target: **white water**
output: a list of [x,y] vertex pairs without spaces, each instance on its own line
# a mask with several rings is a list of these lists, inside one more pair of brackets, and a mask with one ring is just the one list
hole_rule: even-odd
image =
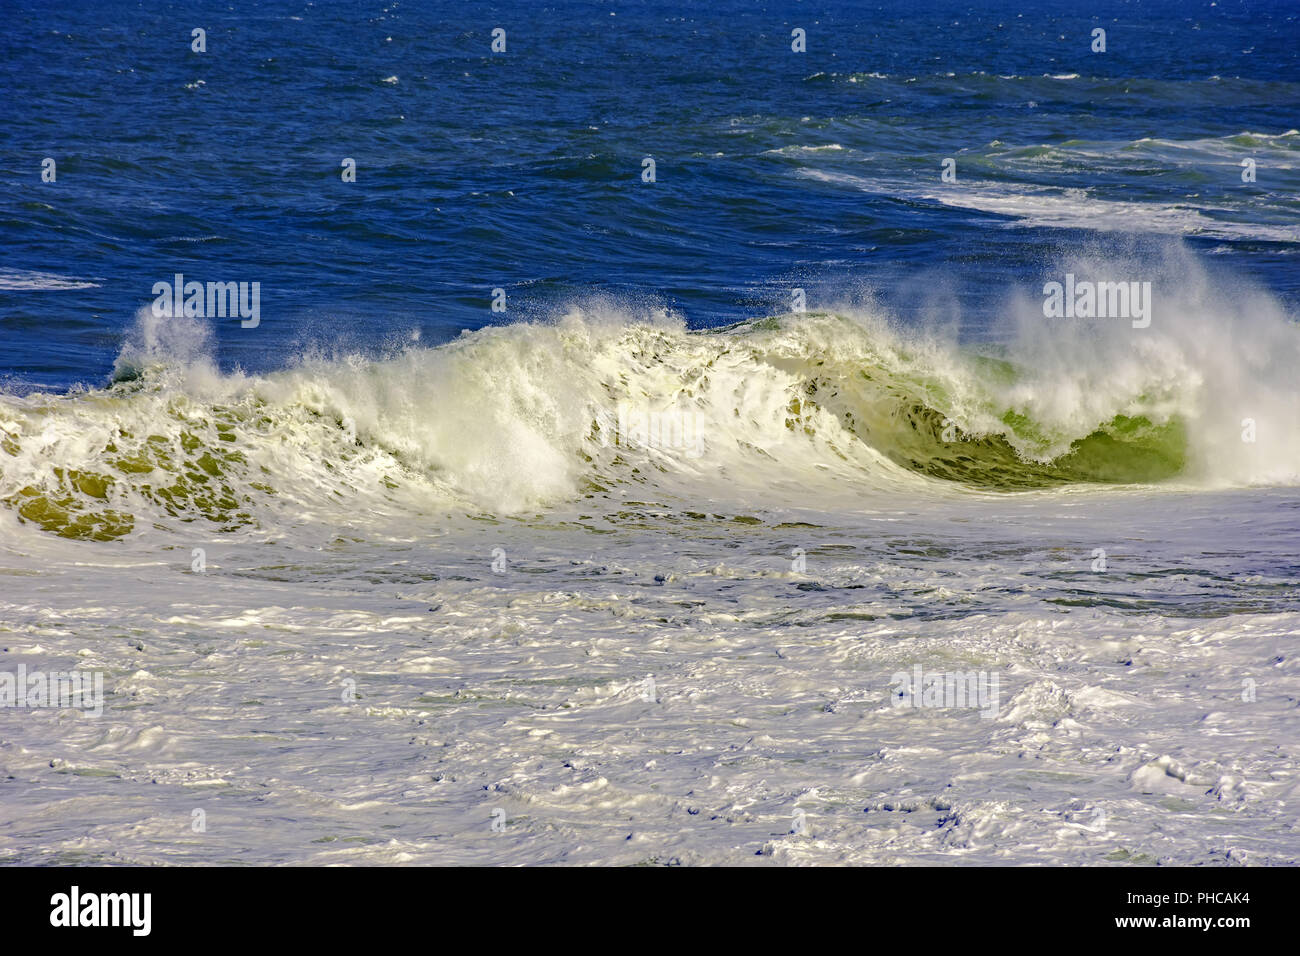
[[[1025,374],[1002,382],[939,334],[900,333],[860,313],[786,320],[783,327],[688,335],[671,316],[632,323],[615,311],[589,308],[550,325],[488,329],[441,350],[408,350],[381,362],[320,358],[269,376],[219,375],[200,327],[140,324],[121,365],[153,370],[122,393],[0,398],[1,497],[62,482],[54,468],[94,470],[157,439],[175,463],[227,445],[244,456],[219,468],[249,521],[210,522],[192,505],[168,511],[139,490],[166,469],[121,478],[105,500],[79,493],[78,502],[133,515],[132,531],[114,542],[67,540],[0,510],[0,669],[103,671],[108,696],[102,718],[55,710],[0,710],[0,861],[323,863],[1298,863],[1297,628],[1300,623],[1293,326],[1267,298],[1186,272],[1151,328],[1046,326],[1032,297],[1007,307],[1023,328],[1005,354]],[[1133,406],[1188,421],[1189,471],[1172,484],[990,493],[916,474],[888,457],[900,434],[890,389],[907,386],[970,429],[1008,431],[990,409],[1031,411],[1041,436],[1014,436],[1041,459]],[[919,665],[928,672],[979,671],[999,677],[995,710],[895,707],[892,676]],[[621,403],[696,414],[701,445],[629,446],[591,429],[595,412],[611,423]],[[1240,440],[1245,408],[1257,419],[1257,442]],[[872,438],[874,445],[844,427],[846,409]]]
[[[863,174],[870,158],[854,150],[796,147],[771,152],[802,163],[795,172],[807,179],[1007,217],[1007,225],[1017,227],[1095,230],[1104,233],[1140,233],[1294,244],[1300,241],[1296,202],[1298,131],[1289,130],[1275,135],[1244,131],[1232,136],[1181,141],[1146,138],[1134,141],[1075,141],[1054,145],[1009,145],[996,141],[969,154],[956,157],[957,181],[939,182],[939,169],[919,180],[915,176]],[[1131,198],[1133,178],[1148,175],[1155,168],[1181,186],[1182,200],[1158,197],[1113,199],[1119,193]],[[1092,189],[1063,185],[1079,170],[1091,170],[1091,182],[1105,175]],[[1243,161],[1254,162],[1253,181],[1242,182]],[[1047,172],[1054,183],[1037,182]],[[989,171],[997,170],[1002,177],[990,179]]]

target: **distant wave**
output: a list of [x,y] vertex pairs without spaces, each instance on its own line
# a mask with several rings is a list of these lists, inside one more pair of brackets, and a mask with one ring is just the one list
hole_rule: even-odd
[[[924,181],[893,172],[877,172],[874,164],[851,150],[784,150],[771,152],[800,163],[797,174],[809,179],[856,188],[868,192],[996,214],[1026,225],[1300,244],[1300,211],[1295,198],[1300,181],[1300,132],[1292,130],[1277,134],[1245,132],[1223,137],[1181,141],[1148,138],[1132,141],[1108,142],[1068,141],[1060,144],[1010,145],[997,141],[957,156],[958,181],[940,184],[936,165]],[[1145,196],[1131,186],[1134,175],[1149,178],[1156,174],[1168,177],[1167,184]],[[1257,182],[1240,184],[1241,163],[1248,158],[1258,165]],[[1092,172],[1087,188],[1080,188],[1079,170]],[[1228,183],[1228,189],[1206,189],[1206,182]]]
[[44,272],[9,269],[0,269],[0,289],[16,291],[57,290],[73,290],[99,287],[100,283],[86,279],[61,276]]
[[1231,207],[1103,199],[1090,195],[1086,190],[1073,188],[992,186],[979,188],[963,187],[922,192],[917,197],[950,206],[1003,215],[1039,226],[1133,232],[1143,232],[1225,239],[1244,239],[1284,243],[1300,243],[1300,223],[1293,225],[1233,221]]

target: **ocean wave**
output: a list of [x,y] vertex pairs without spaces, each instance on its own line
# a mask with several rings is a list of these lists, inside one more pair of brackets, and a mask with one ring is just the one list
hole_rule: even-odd
[[[957,159],[961,172],[957,183],[938,184],[933,169],[924,183],[892,173],[877,175],[864,173],[865,163],[828,169],[825,154],[785,154],[808,162],[796,169],[796,174],[808,179],[855,188],[867,192],[1004,216],[1016,226],[1082,229],[1294,244],[1300,242],[1300,226],[1295,223],[1294,196],[1276,185],[1242,195],[1240,199],[1222,193],[1212,202],[1191,191],[1175,202],[1167,198],[1109,198],[1120,191],[1103,181],[1087,189],[1024,180],[1041,178],[1045,171],[1059,177],[1075,166],[1086,166],[1120,176],[1140,165],[1150,173],[1151,156],[1132,156],[1126,151],[1140,143],[1115,145],[1108,149],[1082,147],[1078,144],[1007,147],[995,141],[982,152],[973,152]],[[1222,179],[1225,156],[1206,157],[1199,166],[1187,155],[1160,159],[1169,171],[1182,173],[1214,167]],[[1271,176],[1292,170],[1290,165],[1260,160]],[[1227,182],[1235,179],[1239,170],[1233,169],[1226,174]]]
[[1141,232],[1169,235],[1300,244],[1300,226],[1277,223],[1233,221],[1235,210],[1233,206],[1170,202],[1132,201],[1098,198],[1084,189],[1032,186],[982,185],[978,187],[961,186],[919,192],[917,198],[952,207],[996,214],[1041,227],[1087,229],[1100,231]]
[[[686,501],[807,499],[842,508],[869,494],[925,495],[1179,481],[1215,484],[1294,483],[1300,470],[1293,371],[1300,359],[1300,333],[1273,302],[1261,294],[1216,290],[1204,276],[1190,273],[1158,286],[1159,309],[1150,329],[1133,330],[1128,322],[1044,320],[1039,299],[1008,300],[1020,338],[997,351],[961,348],[947,336],[904,331],[876,313],[848,307],[765,318],[718,330],[693,332],[671,314],[635,315],[608,305],[575,307],[553,322],[485,328],[438,348],[413,347],[385,359],[305,357],[296,367],[261,376],[218,372],[202,321],[140,316],[109,387],[69,394],[0,395],[0,496],[11,517],[66,537],[106,539],[202,519],[228,530],[295,522],[355,520],[364,511],[421,512],[445,508],[515,515],[581,500],[614,501],[649,490]],[[1245,418],[1261,438],[1243,443]]]
[[45,272],[14,269],[0,269],[0,290],[17,291],[60,290],[73,290],[99,287],[101,283],[87,279],[62,276]]

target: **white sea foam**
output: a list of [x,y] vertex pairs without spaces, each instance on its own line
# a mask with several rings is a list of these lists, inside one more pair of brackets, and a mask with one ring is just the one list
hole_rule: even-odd
[[1105,199],[1075,187],[959,181],[952,184],[923,185],[896,177],[865,176],[840,170],[802,168],[797,174],[809,179],[849,186],[882,195],[894,195],[1005,216],[1016,226],[1086,229],[1107,232],[1151,233],[1161,235],[1300,243],[1300,226],[1262,221],[1256,214],[1247,220],[1241,208],[1221,203],[1206,203]]
[[1133,202],[1096,198],[1076,189],[1026,186],[980,185],[937,189],[919,192],[917,197],[951,206],[988,212],[1013,218],[1033,226],[1124,232],[1144,232],[1172,235],[1261,240],[1276,242],[1300,243],[1300,225],[1271,225],[1266,223],[1231,221],[1235,211],[1232,207],[1144,201]]
[[[1006,297],[1015,335],[999,359],[978,358],[941,333],[897,328],[876,310],[845,306],[707,333],[689,333],[680,318],[589,301],[548,323],[487,328],[440,348],[410,348],[385,359],[312,358],[270,375],[217,374],[210,339],[187,323],[159,327],[144,313],[123,350],[125,380],[112,390],[0,399],[0,575],[1,667],[105,673],[103,716],[0,709],[0,776],[7,780],[4,862],[497,863],[1300,863],[1296,831],[1278,825],[1300,802],[1297,761],[1279,748],[1300,690],[1288,645],[1300,623],[1294,588],[1297,490],[1294,422],[1297,327],[1274,301],[1168,250],[1161,256],[1078,257],[1052,265],[1082,275],[1137,265],[1161,290],[1151,328],[1049,323],[1031,292]],[[998,495],[916,471],[906,463],[929,419],[906,414],[919,397],[972,432],[1008,434],[1039,459],[1125,411],[1183,419],[1191,457],[1177,482],[1113,488],[1078,483]],[[997,675],[994,716],[967,708],[892,705],[891,677],[920,667],[927,673]],[[689,409],[704,424],[702,455],[678,444],[628,442],[605,431],[623,403],[651,412]],[[133,513],[135,527],[111,541],[68,540],[40,527],[55,509],[81,506]],[[1240,417],[1258,419],[1258,442],[1241,442]],[[1034,419],[1017,434],[997,409]]]

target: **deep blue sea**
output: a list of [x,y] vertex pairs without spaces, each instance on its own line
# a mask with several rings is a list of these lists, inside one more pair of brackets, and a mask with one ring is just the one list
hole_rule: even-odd
[[[1097,241],[1098,230],[1177,236],[1199,255],[1223,262],[1294,304],[1299,296],[1300,10],[1289,2],[971,3],[546,3],[132,3],[74,0],[56,5],[6,3],[0,54],[0,371],[12,389],[105,383],[136,311],[153,300],[152,285],[182,272],[188,280],[261,282],[261,325],[253,333],[228,320],[214,325],[222,368],[274,369],[310,348],[375,350],[418,331],[428,345],[489,323],[546,315],[594,294],[672,309],[701,329],[788,310],[796,286],[814,303],[831,296],[871,296],[905,317],[936,310],[960,313],[965,336],[995,327],[1008,288],[1033,289],[1061,251]],[[1257,158],[1257,182],[1241,183],[1239,161]],[[957,183],[940,182],[942,160],[956,160]],[[206,30],[206,53],[191,52],[193,28]],[[1092,53],[1092,29],[1106,29],[1106,52]],[[494,288],[506,291],[506,313],[490,311]],[[56,182],[41,182],[44,158],[56,160]],[[806,53],[791,51],[793,29],[806,31]],[[356,160],[356,182],[341,181],[343,159]],[[505,29],[505,52],[490,50],[495,27]],[[644,158],[655,159],[655,183],[642,182]]]

